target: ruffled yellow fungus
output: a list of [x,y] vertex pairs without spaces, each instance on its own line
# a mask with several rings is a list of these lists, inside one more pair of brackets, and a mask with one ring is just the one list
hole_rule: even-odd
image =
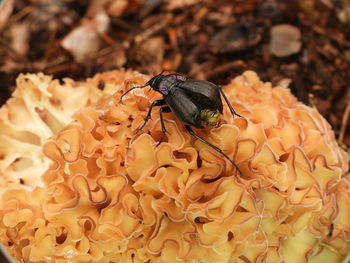
[[[165,114],[167,131],[165,142],[157,146],[161,131],[158,111],[154,111],[152,119],[138,135],[135,130],[141,125],[151,102],[161,96],[151,89],[136,90],[125,97],[123,105],[119,101],[120,95],[133,85],[143,85],[147,79],[135,73],[120,71],[101,74],[86,82],[78,84],[68,80],[63,86],[43,75],[20,76],[17,93],[1,111],[0,134],[1,156],[0,165],[2,194],[0,217],[0,240],[16,260],[27,262],[192,262],[292,262],[341,262],[350,250],[350,185],[346,155],[337,145],[331,127],[317,111],[297,101],[283,83],[273,88],[270,83],[262,83],[254,72],[247,72],[233,80],[224,90],[236,111],[245,118],[234,118],[226,107],[218,127],[209,126],[196,132],[226,152],[241,169],[243,175],[238,177],[229,161],[189,135],[172,113]],[[16,170],[16,158],[25,159],[25,169]],[[96,86],[105,82],[105,91],[99,91]],[[31,87],[28,91],[18,92],[27,85]],[[43,148],[42,142],[52,135]],[[71,113],[80,109],[71,119]]]

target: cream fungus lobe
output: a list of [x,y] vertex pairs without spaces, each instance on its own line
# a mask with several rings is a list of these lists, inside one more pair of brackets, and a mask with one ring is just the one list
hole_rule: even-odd
[[162,98],[155,90],[137,89],[123,98],[123,103],[119,102],[120,96],[131,87],[145,84],[149,78],[136,72],[122,70],[98,74],[84,82],[75,82],[68,79],[62,84],[42,74],[19,75],[14,95],[0,110],[0,240],[13,258],[19,262],[175,262],[287,262],[341,262],[350,250],[350,178],[346,154],[337,144],[330,126],[316,110],[301,103],[292,95],[284,81],[275,87],[261,81],[255,72],[247,71],[222,88],[234,108],[243,118],[234,118],[225,103],[219,124],[195,130],[199,135],[224,151],[240,168],[243,176],[238,176],[229,160],[189,134],[173,113],[165,113],[166,134],[163,143],[157,145],[162,133],[158,110],[153,111],[151,119],[137,135],[136,131],[143,123],[152,101]]

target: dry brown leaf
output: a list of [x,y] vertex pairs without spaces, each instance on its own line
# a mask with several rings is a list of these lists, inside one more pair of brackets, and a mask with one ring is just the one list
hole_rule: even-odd
[[105,12],[99,12],[91,19],[84,19],[81,25],[71,31],[63,40],[61,44],[63,48],[69,51],[74,57],[77,62],[81,62],[85,60],[90,54],[98,51],[100,47],[101,43],[100,33],[105,33],[108,29],[110,24],[110,20],[108,16]]

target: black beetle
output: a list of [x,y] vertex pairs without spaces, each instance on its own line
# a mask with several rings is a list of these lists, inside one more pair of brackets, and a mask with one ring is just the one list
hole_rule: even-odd
[[162,130],[162,135],[158,144],[161,142],[166,132],[163,116],[163,112],[173,112],[178,119],[184,124],[187,131],[196,138],[220,153],[233,164],[236,169],[241,173],[239,169],[235,163],[220,149],[194,133],[191,127],[202,128],[207,125],[216,126],[220,123],[220,116],[223,112],[223,107],[221,97],[222,96],[226,102],[232,114],[241,117],[243,117],[236,113],[221,88],[213,83],[207,81],[190,79],[178,74],[174,74],[162,75],[163,72],[153,77],[143,86],[137,86],[130,89],[121,96],[120,102],[124,96],[132,90],[149,86],[154,90],[162,94],[164,99],[157,100],[152,103],[150,107],[144,123],[138,129],[138,131],[144,127],[151,117],[152,108],[155,106],[165,106],[160,109],[160,118]]

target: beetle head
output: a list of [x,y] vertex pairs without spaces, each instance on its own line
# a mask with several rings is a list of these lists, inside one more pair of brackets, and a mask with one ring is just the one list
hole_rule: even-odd
[[160,82],[161,82],[164,77],[164,75],[160,74],[159,74],[155,76],[150,79],[146,84],[146,86],[148,85],[153,89],[157,91],[159,91]]
[[205,109],[200,111],[200,118],[203,125],[205,125],[218,126],[218,125],[220,121],[220,112],[217,110],[216,110]]

